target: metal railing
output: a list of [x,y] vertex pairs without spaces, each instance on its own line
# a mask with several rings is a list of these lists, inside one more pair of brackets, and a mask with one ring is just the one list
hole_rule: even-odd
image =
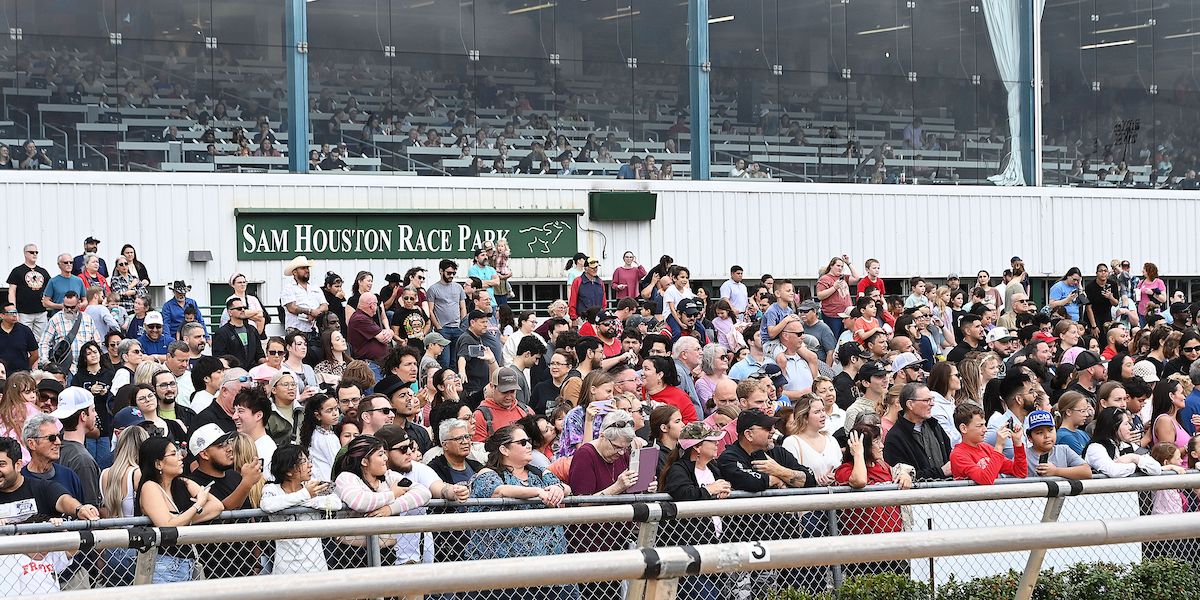
[[[883,564],[885,570],[921,579],[927,570],[916,558],[942,556],[941,567],[962,579],[1025,568],[1025,582],[1031,590],[1046,554],[1038,552],[1014,558],[997,552],[1068,547],[1084,542],[1036,544],[1015,533],[1039,520],[1054,521],[1068,508],[1064,530],[1092,536],[1109,526],[1079,525],[1081,520],[1136,518],[1147,511],[1139,498],[1153,491],[1200,487],[1200,473],[1122,479],[1009,481],[995,486],[978,486],[965,482],[939,482],[910,490],[829,488],[797,490],[733,499],[674,503],[662,495],[572,498],[572,502],[606,504],[546,510],[502,510],[528,506],[526,502],[490,498],[463,503],[430,502],[430,512],[469,509],[473,511],[367,519],[295,520],[160,528],[144,526],[145,520],[116,520],[66,525],[94,530],[0,536],[0,559],[21,555],[83,550],[79,555],[100,557],[90,564],[88,586],[118,588],[81,597],[111,598],[133,583],[132,549],[192,547],[209,580],[268,573],[272,568],[265,556],[282,552],[278,540],[323,540],[326,548],[316,547],[319,563],[335,573],[297,578],[315,583],[293,597],[312,597],[323,581],[376,581],[352,570],[360,566],[471,560],[471,567],[446,580],[454,565],[404,565],[404,585],[382,594],[372,587],[335,597],[351,597],[444,592],[577,583],[598,586],[585,595],[596,598],[638,597],[645,582],[646,557],[657,555],[666,574],[667,557],[679,555],[675,546],[727,542],[711,546],[717,556],[735,557],[752,550],[775,557],[765,566],[753,560],[748,568],[773,570],[767,583],[734,574],[746,563],[731,564],[722,576],[703,580],[721,587],[729,597],[793,588],[822,590],[839,587],[846,572],[864,573],[862,563]],[[551,570],[511,547],[490,546],[507,531],[560,537],[564,542]],[[1195,553],[1194,545],[1113,548],[1099,558],[1117,562],[1138,562],[1145,555]],[[480,579],[486,588],[462,578],[511,564],[492,558],[509,556],[535,566],[538,572],[516,580],[505,577]],[[981,544],[979,526],[994,526],[1019,545]],[[1056,556],[1055,566],[1096,559],[1087,550],[1077,548]],[[356,558],[339,549],[346,536],[366,536]],[[628,556],[644,570],[630,572],[614,570],[612,562]],[[43,531],[49,524],[7,526],[1,534]],[[958,539],[946,552],[932,551],[929,540]],[[275,589],[274,578],[241,585],[248,589]],[[1195,537],[1195,531],[1179,520],[1180,534],[1149,539]],[[261,511],[233,511],[222,516],[244,518],[264,515]],[[207,593],[227,590],[228,581],[209,581]],[[709,597],[694,594],[696,578],[682,582],[687,597]],[[555,584],[541,575],[550,570],[570,576]],[[892,533],[878,534],[861,526],[873,523]],[[421,588],[426,572],[439,588]],[[793,547],[806,548],[794,560],[786,557]],[[1129,537],[1113,537],[1101,543],[1129,543]],[[986,559],[966,561],[964,554],[987,554]],[[723,524],[723,533],[714,533],[714,516]],[[918,546],[929,554],[902,554]],[[970,552],[961,551],[967,542],[976,545]],[[276,520],[298,510],[273,514]],[[678,574],[718,573],[692,570]],[[130,529],[98,529],[132,525]]]
[[[168,593],[171,600],[260,599],[265,588],[282,597],[298,600],[318,600],[403,595],[408,596],[515,588],[555,586],[622,580],[648,580],[645,598],[676,598],[680,578],[815,567],[845,562],[906,560],[929,557],[983,554],[998,551],[1022,551],[1182,539],[1200,528],[1200,513],[1180,516],[1154,516],[1118,521],[1099,520],[926,533],[873,534],[835,540],[787,540],[718,544],[581,554],[555,557],[553,569],[521,557],[470,562],[469,569],[458,563],[381,567],[314,574],[265,576],[249,585],[246,578],[173,584]],[[154,587],[66,592],[57,597],[63,600],[158,600],[165,591]]]

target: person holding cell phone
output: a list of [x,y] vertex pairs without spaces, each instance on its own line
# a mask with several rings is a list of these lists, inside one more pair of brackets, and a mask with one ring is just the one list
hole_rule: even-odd
[[[332,493],[332,484],[328,481],[313,478],[312,463],[302,447],[294,444],[289,444],[277,449],[271,459],[272,475],[277,483],[265,485],[262,492],[261,508],[268,513],[277,513],[286,509],[300,506],[321,511],[282,515],[272,514],[269,519],[275,522],[288,522],[317,520],[343,508],[340,498]],[[319,572],[327,570],[321,538],[276,539],[272,574]]]
[[[135,502],[137,516],[147,516],[155,527],[178,527],[202,523],[216,518],[222,510],[222,502],[210,494],[210,487],[203,487],[184,476],[183,452],[170,438],[154,436],[142,444],[139,453],[139,468],[142,475]],[[191,580],[195,561],[191,546],[164,545],[160,547],[152,578],[152,584]]]
[[1065,444],[1057,444],[1057,434],[1052,415],[1046,411],[1039,410],[1029,414],[1027,435],[1029,439],[1029,450],[1033,456],[1027,461],[1028,477],[1045,477],[1056,476],[1071,479],[1090,479],[1092,475],[1091,467],[1075,451]]

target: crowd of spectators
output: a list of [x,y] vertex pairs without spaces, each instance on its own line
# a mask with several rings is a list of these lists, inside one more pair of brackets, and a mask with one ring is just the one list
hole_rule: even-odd
[[[0,327],[0,359],[5,377],[0,405],[0,504],[8,524],[49,519],[144,516],[160,527],[207,522],[226,509],[258,507],[272,513],[295,506],[370,516],[423,514],[430,499],[509,498],[537,501],[509,508],[558,507],[566,496],[664,491],[679,501],[726,498],[732,492],[837,485],[856,487],[957,478],[989,485],[1001,477],[1060,476],[1073,479],[1180,471],[1200,457],[1200,341],[1190,304],[1168,293],[1153,262],[1135,274],[1126,259],[1099,264],[1087,283],[1075,267],[1050,289],[1045,307],[1033,306],[1025,262],[1015,256],[998,283],[982,269],[973,280],[911,278],[907,297],[883,279],[881,261],[836,256],[821,268],[814,290],[767,274],[751,281],[739,265],[719,287],[693,283],[688,268],[665,256],[647,270],[630,250],[606,277],[600,260],[580,253],[564,266],[568,298],[551,303],[547,315],[512,311],[508,247],[504,241],[479,247],[465,273],[453,259],[440,260],[430,284],[422,267],[387,276],[377,292],[372,272],[358,272],[349,286],[334,272],[312,281],[315,263],[300,255],[285,264],[278,313],[247,290],[245,275],[235,273],[218,323],[207,324],[185,281],[170,283],[171,298],[155,311],[148,306],[149,272],[128,244],[109,265],[99,258],[99,240],[89,235],[79,256],[61,253],[52,278],[31,243],[11,275]],[[150,577],[154,582],[186,580],[202,565],[210,577],[312,571],[369,564],[363,539],[279,541],[267,561],[247,542],[160,549]],[[384,564],[538,555],[602,548],[615,529],[546,527],[476,531],[458,540],[416,533],[387,537],[381,542]],[[30,559],[57,585],[124,585],[132,580],[136,556],[129,550]],[[824,535],[825,520],[812,512],[770,526],[749,517],[718,518],[707,532],[667,527],[664,536],[686,543]],[[845,534],[900,531],[898,507],[850,510],[839,521]],[[1197,505],[1192,491],[1170,490],[1154,496],[1153,513],[1183,512]],[[689,581],[689,598],[715,598],[712,580]],[[563,597],[603,597],[607,587],[556,590]],[[904,570],[906,566],[888,563],[855,566],[865,572]],[[272,516],[276,521],[321,518],[311,513]],[[284,335],[271,335],[266,327],[278,319]]]

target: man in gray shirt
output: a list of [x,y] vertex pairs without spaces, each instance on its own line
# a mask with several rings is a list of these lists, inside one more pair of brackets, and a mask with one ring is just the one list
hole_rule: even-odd
[[[426,296],[431,308],[430,313],[433,329],[437,331],[449,342],[451,349],[462,332],[461,321],[466,315],[466,295],[461,285],[453,281],[459,267],[457,263],[448,259],[443,259],[439,264],[440,280],[426,288]],[[443,352],[439,360],[443,367],[450,367],[453,353]]]
[[801,303],[798,309],[805,335],[813,337],[817,342],[817,347],[814,351],[817,355],[819,361],[832,366],[837,344],[837,339],[828,325],[821,320],[819,311],[820,307],[819,303],[812,299],[808,299]]
[[93,394],[83,388],[73,386],[67,388],[60,394],[58,408],[51,415],[61,422],[62,445],[58,464],[74,471],[78,477],[82,486],[83,497],[78,499],[83,503],[98,506],[102,505],[99,482],[100,472],[95,460],[87,450],[84,444],[87,437],[98,429],[97,416]]

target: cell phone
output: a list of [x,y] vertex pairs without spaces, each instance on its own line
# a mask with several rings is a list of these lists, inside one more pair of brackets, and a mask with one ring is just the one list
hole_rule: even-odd
[[1039,456],[1038,463],[1039,464],[1047,464],[1048,462],[1048,453]]
[[264,460],[263,458],[259,458],[258,461],[258,465],[260,470],[264,468]]
[[477,345],[467,345],[467,356],[470,358],[482,358],[484,355],[484,346],[476,344]]
[[599,401],[595,402],[598,408],[599,414],[603,415],[606,414],[612,410],[612,401],[608,400],[603,401]]
[[1007,425],[1010,430],[1013,430],[1015,424],[1014,419],[1010,417],[1007,422]]
[[403,478],[397,483],[402,487],[410,487],[413,485],[411,480],[407,478]]

